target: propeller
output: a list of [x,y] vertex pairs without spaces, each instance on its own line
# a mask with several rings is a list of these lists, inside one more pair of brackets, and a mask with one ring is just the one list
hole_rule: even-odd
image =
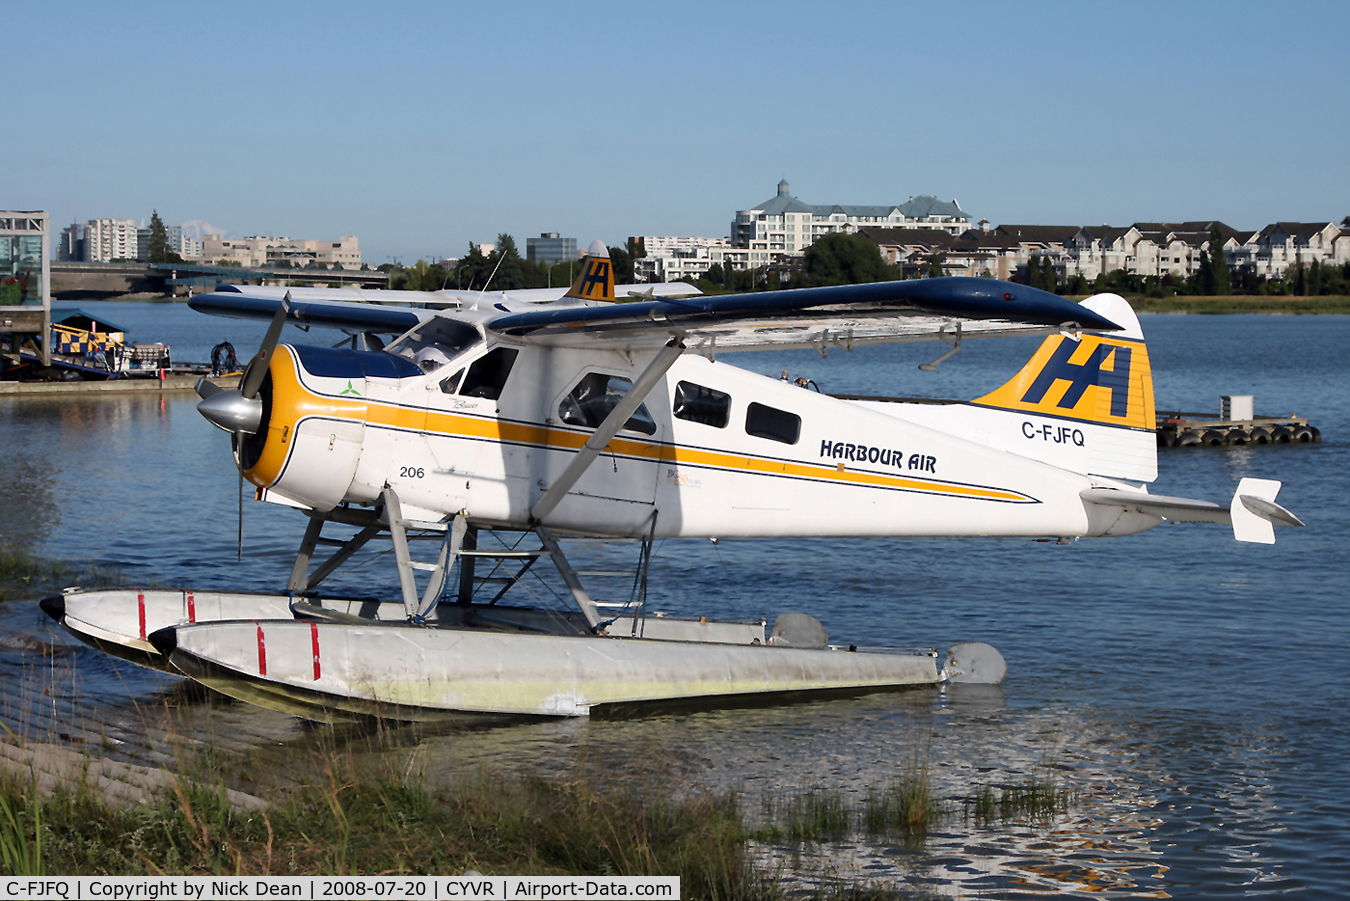
[[[232,434],[238,448],[241,433],[256,434],[261,425],[263,403],[257,398],[265,379],[271,356],[275,350],[290,309],[290,292],[287,291],[272,318],[262,343],[244,371],[239,389],[232,390],[224,389],[204,378],[198,379],[195,388],[202,400],[198,403],[198,411],[214,425]],[[238,499],[238,533],[237,558],[242,562],[243,524],[243,467],[239,468]]]
[[241,384],[241,393],[244,398],[253,399],[260,389],[266,375],[268,360],[278,343],[290,306],[290,292],[287,291],[272,319],[261,346],[246,368]]
[[233,433],[256,433],[261,426],[263,403],[256,398],[266,377],[271,355],[275,350],[290,309],[290,292],[288,291],[277,308],[260,347],[246,368],[238,390],[226,390],[200,379],[196,389],[202,399],[197,408],[206,419],[221,429]]

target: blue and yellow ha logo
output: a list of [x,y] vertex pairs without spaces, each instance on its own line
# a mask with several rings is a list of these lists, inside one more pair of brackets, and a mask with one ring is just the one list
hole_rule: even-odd
[[1151,371],[1146,346],[1142,341],[1085,334],[1078,341],[1061,334],[1046,339],[1033,357],[1013,379],[995,391],[972,402],[978,405],[1038,414],[1079,421],[1150,430],[1156,427]]

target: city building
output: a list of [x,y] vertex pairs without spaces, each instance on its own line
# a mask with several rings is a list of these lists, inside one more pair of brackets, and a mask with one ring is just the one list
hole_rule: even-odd
[[753,208],[737,211],[731,225],[730,243],[735,247],[782,256],[799,256],[821,235],[841,232],[852,233],[863,227],[939,229],[958,236],[971,228],[970,219],[955,200],[947,202],[928,195],[912,197],[906,203],[875,206],[829,205],[809,205],[792,196],[789,183],[785,179],[779,182],[776,196]]
[[83,247],[81,260],[88,262],[110,262],[116,260],[124,260],[133,261],[137,259],[139,250],[136,223],[131,219],[102,218],[89,220],[82,228]]
[[[718,264],[723,270],[749,268],[750,251],[733,247],[727,238],[645,235],[628,238],[629,247],[641,243],[645,255],[633,260],[635,281],[642,283],[674,282],[683,279],[695,280],[704,277],[713,264]],[[765,253],[767,265],[769,255]]]
[[551,264],[577,259],[577,242],[575,238],[563,238],[556,232],[545,232],[538,238],[527,238],[526,258],[528,262]]
[[362,264],[357,237],[344,235],[337,241],[299,240],[286,237],[256,236],[234,239],[227,239],[219,235],[205,234],[202,239],[201,256],[204,262],[216,264],[236,264],[246,268],[271,268],[288,266],[300,268],[322,265],[330,269],[360,270]]
[[65,227],[61,232],[57,249],[57,260],[64,262],[82,261],[84,257],[84,226],[76,222],[72,222],[70,226]]

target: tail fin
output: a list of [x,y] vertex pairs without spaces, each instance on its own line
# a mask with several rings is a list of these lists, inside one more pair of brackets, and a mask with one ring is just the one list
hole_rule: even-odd
[[1085,333],[1076,338],[1061,334],[1050,336],[1012,380],[972,404],[1022,415],[1021,432],[1027,440],[1019,452],[1091,475],[1147,482],[1156,479],[1156,422],[1150,364],[1138,319],[1123,297],[1105,293],[1085,300],[1083,305],[1123,326],[1123,331],[1106,334]]
[[583,261],[580,274],[564,297],[594,301],[614,301],[615,297],[613,268],[607,247],[601,241],[597,240],[591,244]]

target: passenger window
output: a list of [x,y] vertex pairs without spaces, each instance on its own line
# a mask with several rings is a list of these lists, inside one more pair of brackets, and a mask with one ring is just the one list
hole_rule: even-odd
[[[587,374],[561,403],[559,409],[559,416],[562,422],[573,425],[595,428],[599,426],[625,393],[633,387],[631,381],[624,377],[595,372]],[[625,429],[651,435],[656,431],[655,423],[644,404],[637,409],[624,425]]]
[[752,402],[748,407],[745,427],[747,434],[787,444],[795,444],[799,440],[801,419],[795,414]]
[[676,387],[673,406],[673,413],[676,418],[720,428],[725,428],[729,421],[731,400],[728,394],[689,382],[679,381]]
[[518,354],[517,348],[498,348],[489,352],[470,365],[459,392],[463,396],[495,400],[499,398]]

